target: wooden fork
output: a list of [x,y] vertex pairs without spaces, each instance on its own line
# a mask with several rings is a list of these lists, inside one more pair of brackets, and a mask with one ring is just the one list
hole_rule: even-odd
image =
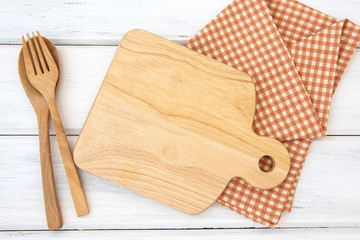
[[76,212],[78,217],[85,215],[89,213],[88,207],[72,156],[70,148],[62,122],[56,106],[55,95],[56,86],[58,81],[59,73],[56,63],[54,60],[41,35],[37,31],[37,36],[36,38],[33,33],[33,39],[27,33],[28,43],[27,45],[23,35],[22,38],[23,51],[26,73],[30,82],[42,95],[45,99],[49,107],[59,147],[67,177]]
[[[55,230],[61,228],[63,224],[62,217],[58,201],[54,179],[51,155],[49,133],[49,109],[46,101],[42,95],[31,85],[26,74],[24,59],[23,54],[23,49],[21,49],[18,60],[18,71],[21,83],[24,89],[24,90],[30,101],[36,114],[38,122],[40,157],[40,161],[42,181],[44,202],[47,223],[49,230]],[[59,69],[60,69],[58,52],[53,44],[45,38],[44,39]]]

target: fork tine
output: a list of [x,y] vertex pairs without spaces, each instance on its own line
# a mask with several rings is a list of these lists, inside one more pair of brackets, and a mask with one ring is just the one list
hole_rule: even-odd
[[[27,75],[35,75],[35,70],[31,59],[29,50],[26,43],[24,36],[22,36],[22,38],[23,54],[25,65],[25,67]],[[32,67],[29,67],[30,66]]]
[[52,56],[47,46],[39,32],[37,30],[37,33],[42,50],[44,54],[44,56],[49,68],[49,72],[51,69],[52,71],[56,70],[56,71],[58,70],[55,61]]
[[35,74],[35,75],[40,74],[41,74],[40,64],[38,58],[36,49],[33,43],[31,38],[30,37],[28,33],[27,36],[30,50],[32,57],[35,68],[36,73]]
[[32,31],[32,35],[34,40],[38,55],[40,62],[40,66],[42,69],[42,70],[44,73],[48,71],[48,68],[46,64],[44,59],[43,52],[38,42],[39,41],[38,37],[35,36],[33,32]]

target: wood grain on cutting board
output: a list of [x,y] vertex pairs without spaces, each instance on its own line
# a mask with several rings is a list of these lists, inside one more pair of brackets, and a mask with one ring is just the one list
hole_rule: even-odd
[[[290,160],[285,147],[277,140],[266,137],[261,137],[253,133],[252,124],[255,108],[255,93],[253,81],[248,75],[242,72],[143,30],[133,30],[125,35],[119,46],[75,147],[74,158],[77,165],[86,171],[120,185],[186,213],[197,214],[209,207],[218,197],[232,177],[240,177],[259,188],[271,188],[281,183],[288,173]],[[269,173],[262,172],[258,166],[259,159],[267,154],[274,159],[274,167]]]

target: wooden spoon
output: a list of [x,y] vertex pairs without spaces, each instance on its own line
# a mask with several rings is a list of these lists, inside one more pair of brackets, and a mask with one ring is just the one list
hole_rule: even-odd
[[[55,230],[61,228],[63,224],[62,217],[60,210],[55,186],[53,172],[50,148],[49,133],[49,109],[46,101],[42,95],[32,86],[26,74],[23,53],[23,49],[21,48],[18,60],[18,72],[23,87],[35,111],[38,120],[39,138],[41,168],[43,190],[45,209],[48,228],[51,230]],[[59,56],[55,46],[48,39],[44,38],[44,40],[60,71],[60,65]]]
[[89,213],[88,206],[85,197],[72,155],[65,131],[58,111],[56,106],[55,95],[56,88],[59,76],[59,71],[57,65],[41,35],[37,31],[37,37],[33,33],[33,38],[30,38],[29,34],[27,34],[28,42],[26,42],[24,36],[22,36],[24,63],[27,77],[32,86],[37,89],[47,102],[49,108],[57,139],[67,178],[76,211],[78,217],[83,216]]

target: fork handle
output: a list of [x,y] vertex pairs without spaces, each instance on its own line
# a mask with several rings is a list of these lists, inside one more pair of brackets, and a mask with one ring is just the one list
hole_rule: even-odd
[[54,96],[47,100],[56,134],[57,140],[59,147],[65,170],[72,197],[75,207],[76,212],[78,217],[85,215],[89,213],[88,207],[83,190],[81,184],[80,180],[77,173],[76,167],[74,163],[70,148],[64,128],[59,114],[56,105]]
[[51,230],[55,230],[61,228],[63,223],[58,201],[54,180],[53,170],[51,156],[49,136],[49,110],[47,109],[38,114],[37,114],[39,137],[40,156],[41,170],[42,181],[44,202],[47,222],[48,228]]

